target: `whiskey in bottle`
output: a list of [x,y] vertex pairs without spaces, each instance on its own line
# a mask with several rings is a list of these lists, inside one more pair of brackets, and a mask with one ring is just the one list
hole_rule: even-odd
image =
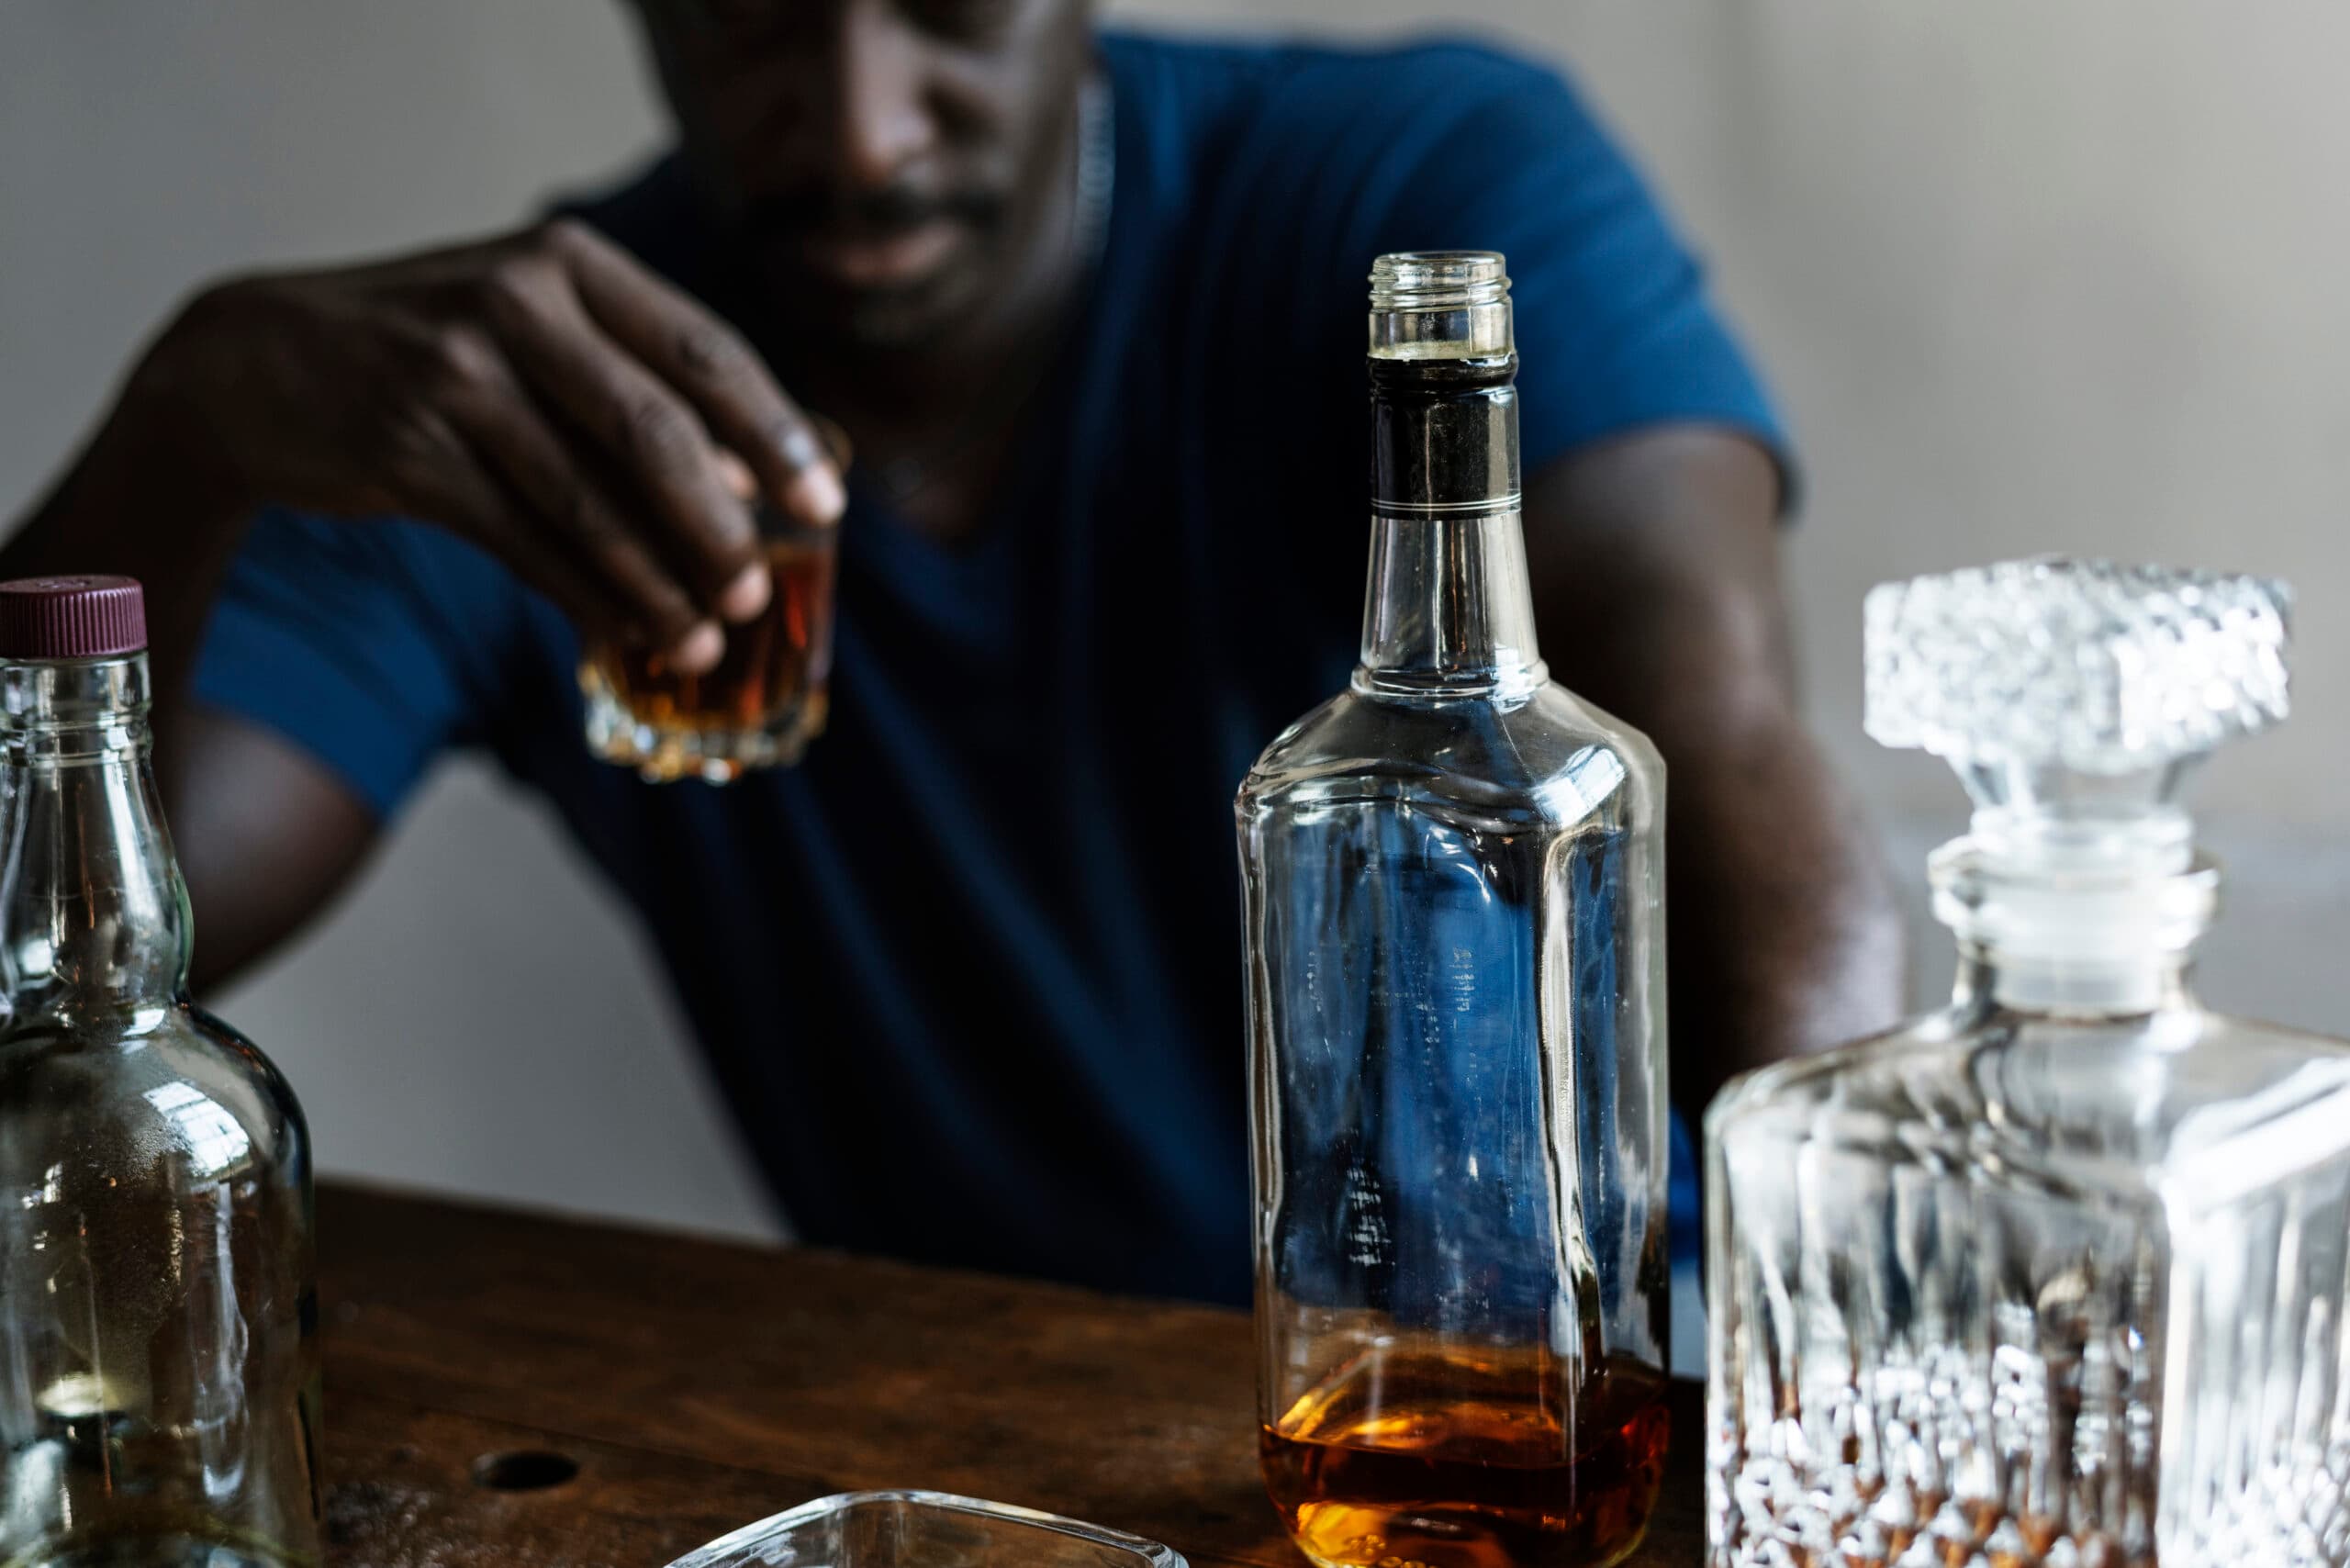
[[1344,1369],[1261,1429],[1260,1454],[1272,1499],[1304,1551],[1318,1562],[1369,1564],[1443,1562],[1469,1568],[1545,1568],[1615,1561],[1638,1542],[1659,1492],[1669,1431],[1663,1375],[1636,1361],[1604,1367],[1569,1400],[1547,1400],[1540,1392],[1560,1385],[1531,1352],[1404,1351],[1381,1348]]

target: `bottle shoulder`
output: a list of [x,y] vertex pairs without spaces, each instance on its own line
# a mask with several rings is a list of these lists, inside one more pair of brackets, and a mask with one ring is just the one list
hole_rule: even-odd
[[1516,700],[1403,698],[1349,689],[1323,703],[1278,736],[1259,758],[1241,786],[1237,804],[1243,815],[1371,797],[1443,802],[1497,817],[1558,823],[1578,822],[1600,812],[1651,821],[1662,802],[1664,766],[1645,734],[1547,681]]
[[1708,1139],[1723,1147],[1830,1146],[1892,1163],[1963,1163],[2071,1187],[2153,1198],[2256,1152],[2263,1166],[2324,1159],[2350,1150],[2350,1043],[2184,1005],[2119,1019],[2076,1018],[1964,1005],[1924,1015],[1864,1041],[1743,1075],[1725,1089],[1706,1115]]
[[75,1169],[136,1167],[142,1171],[168,1160],[194,1180],[222,1180],[259,1168],[308,1167],[308,1131],[299,1105],[278,1070],[243,1036],[191,1004],[181,1002],[106,1025],[78,1026],[51,1020],[23,1022],[0,1037],[0,1191],[39,1181],[59,1147],[71,1148]]

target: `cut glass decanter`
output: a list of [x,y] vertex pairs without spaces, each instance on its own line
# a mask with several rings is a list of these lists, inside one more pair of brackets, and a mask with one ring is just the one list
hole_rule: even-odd
[[1955,767],[1975,804],[1970,831],[1930,859],[1936,913],[1956,933],[1963,956],[1952,1004],[1871,1040],[1735,1081],[1707,1115],[1710,1559],[1715,1564],[2015,1568],[2143,1564],[2341,1565],[2350,1554],[2350,1383],[2344,1381],[2350,1231],[2350,1052],[2340,1042],[2210,1013],[2188,990],[2188,950],[2214,911],[2218,869],[2195,851],[2176,790],[2189,763],[2221,743],[2281,720],[2287,710],[2288,591],[2260,579],[2043,558],[1883,586],[1867,600],[1867,728],[1883,744],[1934,751]]

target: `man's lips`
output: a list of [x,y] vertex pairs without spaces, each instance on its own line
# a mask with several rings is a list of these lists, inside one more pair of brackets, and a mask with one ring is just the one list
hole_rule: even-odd
[[878,234],[834,231],[806,232],[799,237],[797,248],[809,266],[847,286],[878,289],[910,283],[927,274],[943,263],[963,238],[963,225],[946,218],[932,218],[910,228]]

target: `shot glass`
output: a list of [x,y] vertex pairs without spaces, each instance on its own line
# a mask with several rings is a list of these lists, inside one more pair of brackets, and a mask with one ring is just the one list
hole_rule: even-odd
[[696,778],[713,783],[729,783],[749,770],[794,765],[826,723],[838,528],[807,529],[763,508],[759,519],[775,590],[766,611],[754,622],[725,628],[725,653],[716,667],[696,676],[676,672],[661,653],[609,644],[587,649],[577,675],[586,701],[586,744],[601,759],[635,768],[648,781],[662,782]]

